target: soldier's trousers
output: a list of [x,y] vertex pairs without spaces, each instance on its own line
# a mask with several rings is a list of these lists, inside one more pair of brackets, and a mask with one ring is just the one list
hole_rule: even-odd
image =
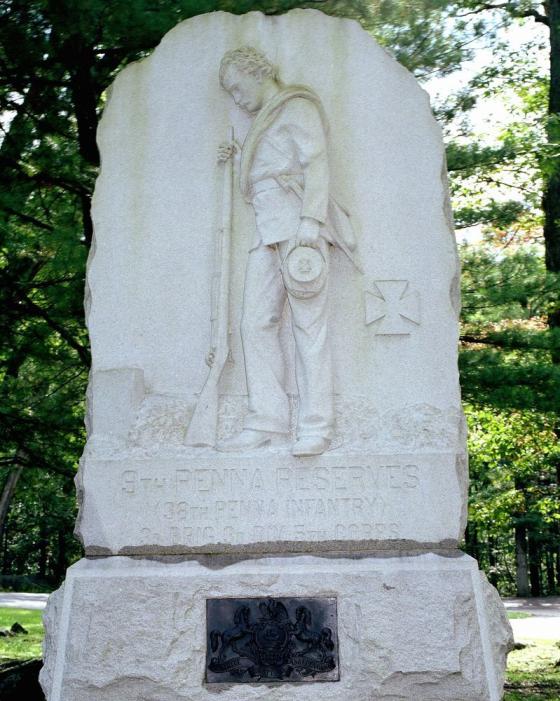
[[[328,279],[319,294],[309,299],[299,299],[288,293],[282,279],[281,262],[293,245],[289,242],[282,242],[271,246],[261,244],[250,252],[246,273],[241,331],[249,399],[249,412],[245,420],[245,428],[282,433],[287,433],[290,428],[289,402],[285,390],[285,361],[281,348],[279,334],[283,311],[287,300],[290,306],[292,329],[295,342],[295,371],[299,397],[297,436],[311,436],[332,437],[334,424],[332,364],[328,333]],[[328,265],[329,257],[329,245],[322,237],[318,244]]]

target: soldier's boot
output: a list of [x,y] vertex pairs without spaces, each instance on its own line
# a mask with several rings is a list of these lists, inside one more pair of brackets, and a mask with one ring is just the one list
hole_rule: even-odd
[[219,443],[216,447],[217,450],[223,452],[241,452],[247,450],[255,449],[270,444],[272,439],[276,434],[269,432],[245,428],[235,436]]
[[297,457],[303,457],[323,454],[329,447],[331,442],[330,440],[321,436],[300,436],[293,445],[292,450],[292,454]]

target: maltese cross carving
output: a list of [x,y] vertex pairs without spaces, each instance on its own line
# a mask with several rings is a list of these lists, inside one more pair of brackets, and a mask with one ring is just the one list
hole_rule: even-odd
[[365,292],[365,325],[375,324],[375,335],[409,335],[420,323],[420,297],[418,292],[410,289],[410,283],[406,280],[374,280],[370,289]]

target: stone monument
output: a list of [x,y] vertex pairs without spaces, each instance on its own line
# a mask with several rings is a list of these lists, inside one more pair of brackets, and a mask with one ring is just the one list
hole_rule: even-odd
[[449,204],[442,138],[426,96],[414,79],[353,21],[331,18],[315,10],[296,10],[282,16],[209,14],[186,21],[168,33],[151,57],[126,67],[114,81],[98,134],[103,163],[94,198],[95,241],[88,265],[86,306],[93,358],[88,394],[88,438],[77,480],[80,509],[77,527],[87,557],[69,569],[65,585],[49,599],[42,684],[48,701],[203,701],[219,695],[223,700],[492,701],[500,700],[511,632],[498,596],[472,559],[458,551],[466,520],[467,456],[457,368],[459,268]]

